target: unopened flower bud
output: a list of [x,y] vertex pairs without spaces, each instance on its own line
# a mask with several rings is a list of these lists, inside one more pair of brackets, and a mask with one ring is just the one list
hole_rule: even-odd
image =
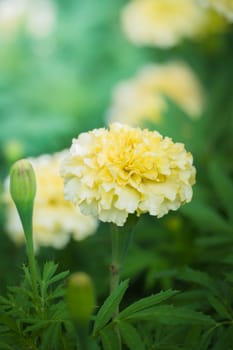
[[25,158],[14,163],[12,167],[11,166],[10,177],[10,189],[11,195],[15,203],[25,203],[29,201],[34,201],[36,190],[36,185],[35,174],[31,163],[27,160]]
[[66,301],[69,311],[70,315],[72,319],[80,324],[84,324],[88,322],[93,311],[95,304],[95,296],[93,284],[91,279],[86,273],[82,272],[76,272],[70,276],[67,287],[66,292]]
[[26,159],[22,159],[14,163],[11,168],[10,175],[10,192],[17,209],[23,225],[26,236],[28,231],[31,231],[31,226],[33,207],[34,200],[36,192],[36,183],[35,174],[32,166],[30,162]]

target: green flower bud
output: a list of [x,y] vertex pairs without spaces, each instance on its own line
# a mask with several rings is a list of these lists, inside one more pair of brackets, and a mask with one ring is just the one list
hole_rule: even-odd
[[66,301],[70,315],[72,319],[80,324],[84,324],[88,322],[93,311],[95,304],[95,296],[93,284],[91,279],[86,273],[82,272],[76,272],[69,277],[66,292]]
[[10,189],[11,195],[15,203],[25,203],[30,201],[33,202],[35,197],[36,189],[36,183],[35,174],[32,166],[30,162],[26,159],[22,159],[14,163],[12,167],[10,173]]
[[10,192],[19,214],[24,230],[26,237],[32,232],[32,217],[34,200],[36,192],[36,183],[35,174],[32,166],[30,162],[26,159],[22,159],[14,163],[11,168],[10,175]]

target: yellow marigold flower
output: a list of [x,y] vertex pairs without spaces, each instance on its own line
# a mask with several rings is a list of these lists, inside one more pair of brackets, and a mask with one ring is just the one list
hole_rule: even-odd
[[[33,166],[36,174],[37,186],[37,192],[34,207],[34,214],[33,221],[35,246],[52,246],[58,249],[63,248],[69,240],[71,235],[77,240],[81,240],[95,231],[98,222],[94,218],[82,215],[78,209],[64,199],[63,192],[63,181],[59,174],[60,163],[67,153],[66,151],[51,155],[43,155],[39,157],[29,159]],[[6,228],[9,235],[16,243],[20,243],[24,241],[24,237],[22,227],[14,205],[6,188],[7,214],[7,219]]]
[[82,214],[98,216],[101,221],[114,223],[120,226],[124,225],[129,214],[135,213],[139,215],[145,213],[159,217],[167,214],[169,210],[176,210],[183,204],[190,201],[192,197],[192,186],[195,181],[195,169],[192,164],[192,155],[186,151],[182,143],[173,143],[171,139],[167,137],[163,138],[158,132],[145,129],[135,128],[117,123],[113,123],[108,130],[103,128],[80,134],[78,138],[74,139],[68,156],[62,164],[61,171],[65,184],[64,188],[65,198],[80,206]]
[[198,1],[204,5],[209,6],[216,10],[217,11],[225,17],[231,22],[233,22],[233,0],[200,0]]
[[[158,46],[164,48],[173,46],[180,42],[182,39],[198,37],[208,30],[209,18],[209,13],[201,8],[196,2],[195,0],[133,0],[124,7],[122,14],[122,23],[124,31],[129,39],[135,44],[142,45],[147,45]],[[222,31],[222,24],[216,21],[217,31],[219,26]],[[213,31],[212,27],[210,31]]]
[[195,118],[201,115],[204,102],[204,98],[203,89],[197,78],[188,65],[181,62],[172,62],[161,65],[154,64],[148,65],[141,69],[136,76],[128,80],[122,82],[117,85],[113,93],[113,102],[107,114],[107,118],[109,122],[116,121],[126,123],[130,125],[139,125],[145,121],[159,122],[166,107],[166,102],[164,95],[168,96],[171,99],[191,117]]

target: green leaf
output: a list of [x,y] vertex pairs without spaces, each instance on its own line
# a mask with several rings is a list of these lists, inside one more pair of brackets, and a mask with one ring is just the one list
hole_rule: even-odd
[[233,193],[233,186],[232,181],[228,174],[226,173],[221,165],[215,161],[213,161],[210,165],[209,170],[208,168],[209,172],[210,179],[218,196],[218,197],[222,204],[225,208],[229,215],[233,223],[233,209],[232,205]]
[[[40,285],[42,299],[43,298],[48,300],[47,291],[48,287],[53,283],[57,282],[60,280],[64,279],[69,273],[70,272],[66,271],[56,274],[55,273],[57,269],[58,265],[53,263],[54,262],[46,262],[44,267],[42,279],[41,278]],[[55,293],[52,293],[52,297],[54,294]],[[51,294],[49,297],[51,298]]]
[[106,327],[105,328],[101,330],[100,335],[104,350],[119,350],[120,348],[120,343],[119,338],[116,332],[113,327],[113,325]]
[[51,347],[55,349],[59,349],[59,340],[61,337],[60,335],[61,331],[61,327],[60,323],[53,323],[47,328],[45,334],[44,332],[41,346],[41,350],[46,350],[50,348]]
[[58,274],[57,274],[51,278],[49,282],[51,283],[49,284],[51,284],[63,279],[68,276],[69,272],[70,271],[65,271],[63,272],[62,272]]
[[[225,274],[226,278],[226,280],[230,282],[231,283],[233,283],[233,272],[232,272]],[[233,259],[233,256],[232,257]],[[232,262],[233,264],[233,261]]]
[[203,248],[212,249],[216,248],[214,247],[227,246],[233,244],[233,236],[230,236],[229,233],[223,233],[220,235],[216,233],[214,234],[212,233],[208,236],[206,236],[198,237],[196,240],[197,245]]
[[175,307],[171,305],[163,305],[159,306],[139,312],[132,314],[126,318],[129,320],[152,320],[162,324],[169,325],[188,325],[186,324],[195,325],[202,325],[207,326],[215,324],[211,317],[200,312],[194,311],[188,308],[182,307]]
[[208,350],[209,348],[209,346],[213,336],[213,333],[211,329],[208,329],[203,335],[201,339],[200,340],[199,346],[199,350]]
[[155,344],[153,348],[153,349],[160,350],[188,350],[180,346],[174,345],[167,345],[169,344],[162,345],[157,345]]
[[93,334],[96,335],[96,334],[100,329],[104,327],[111,318],[116,308],[117,308],[121,301],[128,287],[129,281],[130,280],[126,280],[122,282],[121,282],[119,286],[111,293],[99,310],[97,314],[94,326]]
[[197,138],[191,138],[194,133],[194,123],[190,117],[187,114],[175,101],[165,94],[161,94],[161,96],[165,100],[166,106],[163,112],[163,117],[159,123],[157,123],[156,127],[161,133],[165,135],[169,135],[174,141],[184,142],[189,149],[190,142],[192,146],[198,141]]
[[8,329],[13,330],[11,331],[17,332],[18,330],[16,321],[12,318],[13,317],[8,316],[7,312],[3,314],[0,314],[0,323],[8,327]]
[[26,327],[25,332],[30,332],[34,331],[41,330],[48,327],[51,323],[51,320],[42,320],[38,319],[30,320],[25,319],[25,320],[22,321],[29,322],[34,322],[34,324]]
[[198,349],[199,345],[202,328],[202,327],[198,325],[198,326],[195,325],[189,328],[184,336],[184,348],[190,350],[194,350]]
[[102,350],[102,348],[100,348],[100,345],[96,343],[96,342],[92,340],[91,345],[91,346],[90,350]]
[[231,254],[227,254],[223,260],[222,258],[222,262],[226,264],[233,265],[233,254],[229,253]]
[[189,204],[181,208],[181,211],[195,222],[197,226],[202,228],[208,231],[219,232],[226,232],[230,233],[232,232],[232,228],[230,224],[216,211],[211,207],[196,200]]
[[117,319],[122,319],[126,318],[132,314],[143,310],[154,306],[172,297],[178,293],[178,291],[174,291],[170,289],[166,291],[162,291],[158,294],[147,297],[144,298],[132,304],[123,310],[117,317]]
[[27,299],[31,299],[33,298],[33,294],[30,289],[27,289],[22,286],[21,287],[17,287],[11,286],[12,287],[8,287],[8,290],[13,294],[16,299],[18,295],[21,299],[24,295]]
[[48,261],[50,262],[46,262],[44,266],[43,273],[43,279],[44,281],[48,281],[55,273],[57,269],[58,265],[53,262],[54,261]]
[[223,303],[214,296],[209,294],[208,299],[209,302],[217,312],[221,318],[226,319],[232,320],[232,315],[230,314]]
[[0,343],[0,349],[3,350],[15,350],[15,348],[5,343],[1,342]]
[[2,296],[0,296],[0,304],[5,306],[9,306],[12,304],[10,304],[8,299]]
[[47,301],[52,300],[58,298],[63,297],[65,292],[64,289],[63,285],[58,285],[56,289],[53,291],[52,292],[49,296],[48,295],[46,299]]
[[177,273],[177,278],[186,281],[196,283],[196,284],[201,285],[212,291],[214,293],[218,292],[217,291],[215,284],[211,277],[206,273],[196,270],[194,270],[188,267],[184,267],[183,269],[179,270],[178,275]]
[[32,283],[31,279],[31,275],[29,271],[29,268],[25,265],[22,266],[22,268],[24,273],[25,281],[29,284],[27,285],[31,285]]
[[216,341],[213,347],[213,350],[219,350],[232,349],[233,335],[233,327],[232,325],[227,328],[223,328],[219,329],[218,336]]
[[131,325],[131,324],[127,322],[121,321],[120,323],[119,321],[119,326],[120,332],[122,336],[124,342],[128,347],[131,350],[143,350],[146,348],[145,347],[139,334],[135,327]]

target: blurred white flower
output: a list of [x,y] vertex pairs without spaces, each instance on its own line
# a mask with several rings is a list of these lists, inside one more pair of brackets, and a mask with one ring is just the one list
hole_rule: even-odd
[[131,41],[136,44],[146,44],[164,47],[169,47],[177,44],[181,39],[195,36],[199,31],[200,26],[202,26],[205,20],[205,17],[202,10],[194,0],[133,0],[126,5],[123,11],[122,18],[124,31]]
[[41,38],[46,37],[53,32],[56,22],[56,13],[54,5],[54,3],[47,0],[38,0],[28,6],[27,18],[26,23],[26,27],[29,33],[34,37]]
[[164,95],[168,96],[171,99],[191,117],[195,118],[199,117],[203,109],[204,99],[203,89],[200,83],[194,73],[188,65],[182,62],[173,61],[173,62],[162,64],[151,64],[144,67],[140,70],[136,76],[128,80],[119,83],[115,88],[113,92],[113,102],[107,113],[107,117],[108,123],[116,121],[132,125],[139,125],[146,121],[157,123],[162,119],[163,113],[166,108],[166,102]]
[[[37,186],[37,190],[35,202],[33,222],[34,232],[34,241],[37,248],[41,246],[51,246],[58,249],[63,248],[67,243],[72,235],[75,240],[81,240],[94,233],[97,227],[97,221],[93,218],[89,216],[85,216],[81,214],[78,208],[76,208],[64,199],[63,192],[63,181],[59,174],[59,167],[62,160],[68,152],[64,151],[53,155],[43,155],[37,158],[33,158],[29,159],[33,166],[36,174]],[[10,237],[17,243],[24,242],[24,236],[18,214],[8,191],[8,185],[6,185],[7,218],[6,229]]]
[[28,0],[2,0],[0,3],[0,30],[3,31],[14,31],[18,27],[21,22],[24,15]]
[[194,38],[204,36],[209,33],[223,30],[224,26],[221,20],[214,18],[214,29],[212,24],[213,16],[210,12],[205,10],[194,0],[132,0],[124,7],[122,14],[122,21],[123,29],[127,37],[136,45],[144,45],[157,46],[163,48],[167,48],[175,45],[185,38]]
[[44,38],[50,35],[53,31],[55,27],[56,21],[56,10],[54,2],[47,0],[2,0],[0,3],[0,30],[5,33],[17,32],[21,26],[25,26],[26,29],[30,35],[36,38]]

